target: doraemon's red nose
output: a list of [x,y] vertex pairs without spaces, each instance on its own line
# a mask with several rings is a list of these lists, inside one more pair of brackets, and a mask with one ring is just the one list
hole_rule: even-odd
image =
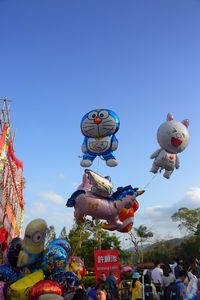
[[98,117],[97,116],[94,120],[94,123],[98,125],[99,124],[102,122],[102,119]]

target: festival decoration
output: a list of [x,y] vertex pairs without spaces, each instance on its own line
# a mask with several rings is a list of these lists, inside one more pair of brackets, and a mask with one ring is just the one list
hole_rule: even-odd
[[42,219],[36,219],[32,221],[26,226],[26,228],[24,238],[22,244],[22,248],[19,254],[17,264],[18,267],[23,267],[28,266],[36,262],[42,258],[43,251],[44,249],[44,245],[46,234],[47,226],[46,222]]
[[23,163],[15,156],[13,144],[13,135],[11,131],[9,105],[6,97],[2,102],[1,108],[0,121],[1,125],[0,130],[0,201],[0,222],[8,233],[8,241],[12,240],[15,237],[19,236],[21,232],[24,209],[23,188]]
[[157,135],[157,140],[161,148],[156,151],[152,154],[150,158],[154,160],[152,167],[150,171],[156,174],[160,170],[165,170],[163,176],[168,179],[169,179],[175,168],[178,169],[180,165],[179,159],[177,154],[183,151],[187,146],[189,142],[189,130],[188,132],[189,121],[190,120],[186,119],[181,122],[175,121],[173,116],[171,114],[167,114],[167,120],[158,128]]
[[115,134],[118,130],[120,125],[119,118],[116,113],[110,110],[106,109],[96,109],[91,111],[84,115],[81,121],[81,129],[82,133],[85,137],[84,141],[82,145],[83,158],[80,164],[83,167],[88,167],[92,165],[93,161],[97,156],[101,156],[106,162],[107,166],[115,167],[118,163],[113,153],[118,147],[118,141],[115,136]]
[[5,251],[7,249],[8,241],[8,233],[5,228],[4,228],[2,224],[0,224],[0,245],[3,251]]
[[10,285],[7,290],[8,298],[14,300],[27,300],[31,287],[37,283],[38,282],[44,279],[44,275],[42,270],[39,270],[24,277],[18,280]]
[[[83,177],[83,182],[81,186],[80,184],[81,189],[74,192],[68,200],[66,205],[69,207],[75,207],[74,216],[77,221],[83,223],[86,215],[90,216],[95,219],[107,220],[107,223],[102,224],[102,228],[109,230],[117,230],[121,232],[129,232],[133,224],[132,219],[127,222],[126,219],[133,217],[135,205],[134,202],[137,196],[141,195],[145,191],[138,191],[138,189],[135,189],[130,186],[118,188],[117,191],[111,194],[110,197],[103,197],[98,195],[106,192],[104,191],[111,193],[112,190],[110,185],[107,186],[110,188],[105,188],[105,180],[100,181],[99,178],[106,179],[90,170],[85,170],[85,177]],[[132,208],[132,212],[127,210],[123,213],[122,212],[123,209],[129,209]],[[95,183],[98,182],[98,185]],[[86,189],[83,187],[86,186]],[[91,175],[95,174],[95,176]],[[98,180],[94,179],[98,178]]]
[[[29,293],[29,295],[28,300],[33,300],[44,299],[46,298],[40,296],[47,294],[45,295],[49,297],[46,299],[50,299],[50,295],[52,295],[52,299],[58,299],[56,297],[57,295],[62,296],[64,296],[64,292],[63,289],[57,282],[49,280],[41,280],[32,287]],[[63,297],[62,299],[64,299]],[[53,297],[54,295],[54,298]]]
[[84,263],[79,257],[75,256],[71,256],[69,257],[68,266],[70,271],[75,273],[77,275],[79,280],[81,280],[85,275],[86,274],[86,270],[84,266]]

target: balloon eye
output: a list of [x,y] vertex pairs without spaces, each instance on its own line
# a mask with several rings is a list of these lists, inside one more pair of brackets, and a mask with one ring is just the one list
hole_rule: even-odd
[[175,129],[174,128],[173,133],[176,133],[178,131]]
[[104,119],[108,118],[109,114],[108,111],[104,110],[103,110],[99,112],[99,117],[103,119]]
[[89,113],[87,117],[89,120],[92,120],[96,118],[97,116],[97,112],[93,111]]
[[40,243],[43,239],[43,235],[39,232],[35,232],[37,233],[34,233],[32,237],[32,241],[35,243]]
[[183,133],[182,134],[182,135],[185,139],[185,134]]

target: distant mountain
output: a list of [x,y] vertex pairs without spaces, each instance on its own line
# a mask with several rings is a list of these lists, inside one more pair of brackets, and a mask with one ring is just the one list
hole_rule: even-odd
[[[168,243],[169,243],[173,245],[174,246],[176,246],[180,244],[185,240],[189,239],[191,236],[192,235],[188,235],[182,238],[175,238],[167,240],[162,241]],[[141,249],[143,250],[149,248],[153,248],[156,244],[157,242],[153,243],[147,243],[143,244],[142,248]],[[130,247],[126,249],[124,250],[126,251],[134,251],[134,247]]]

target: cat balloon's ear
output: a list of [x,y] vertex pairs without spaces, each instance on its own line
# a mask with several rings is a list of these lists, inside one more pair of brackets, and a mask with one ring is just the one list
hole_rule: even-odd
[[189,119],[185,119],[182,121],[182,125],[183,124],[188,128],[189,127],[189,123],[190,123]]
[[170,113],[168,113],[167,117],[167,121],[171,121],[175,119],[174,118],[172,114]]

